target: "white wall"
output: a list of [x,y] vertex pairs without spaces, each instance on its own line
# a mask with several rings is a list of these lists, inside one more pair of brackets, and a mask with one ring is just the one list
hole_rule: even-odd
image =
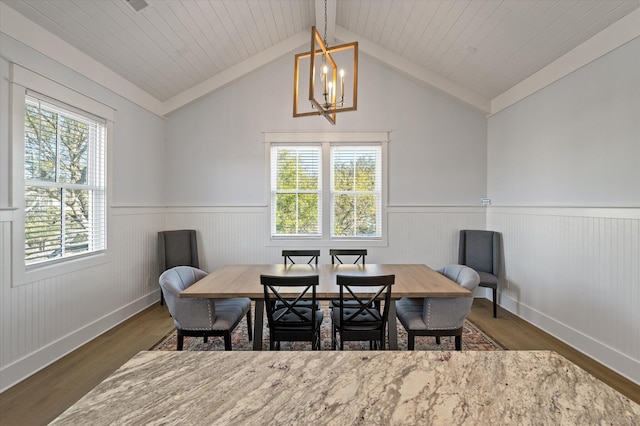
[[[165,121],[11,38],[0,33],[0,212],[0,391],[31,374],[158,300],[156,253],[156,233],[165,228],[165,210],[148,207],[164,205],[163,184]],[[9,128],[10,121],[8,87],[9,65],[11,61],[116,109],[113,142],[111,147],[110,180],[111,197],[108,245],[109,263],[64,274],[53,273],[46,279],[19,285],[12,281],[12,263],[11,242],[15,215],[20,213],[12,209],[9,197],[11,190],[9,178],[11,170]],[[140,208],[122,208],[122,206],[144,206]]]
[[488,195],[495,205],[487,211],[487,228],[503,232],[506,278],[500,297],[500,304],[636,382],[640,383],[640,225],[640,39],[635,39],[490,118],[488,126]]
[[613,206],[640,207],[640,72],[640,39],[636,39],[499,113],[489,119],[488,137],[490,144],[488,159],[488,188],[495,205],[526,206]]
[[171,114],[167,122],[167,204],[173,206],[266,206],[265,161],[262,131],[315,131],[390,130],[389,157],[389,204],[394,205],[443,205],[476,206],[486,193],[486,119],[483,114],[436,91],[400,75],[364,54],[359,56],[358,111],[339,114],[334,127],[321,117],[292,118],[292,106],[293,53]]
[[[428,87],[397,73],[364,54],[359,56],[358,111],[338,114],[335,127],[319,116],[292,118],[293,52],[267,66],[171,114],[167,121],[167,229],[197,228],[201,266],[208,271],[228,263],[267,263],[280,261],[283,246],[269,240],[268,190],[266,180],[267,166],[262,131],[327,131],[390,130],[390,141],[388,145],[389,185],[387,216],[388,239],[386,245],[369,246],[368,262],[425,263],[437,267],[456,262],[458,234],[460,228],[484,228],[486,210],[478,205],[486,190],[486,119],[483,114]],[[328,251],[331,241],[313,242],[322,252],[320,262],[329,262]]]

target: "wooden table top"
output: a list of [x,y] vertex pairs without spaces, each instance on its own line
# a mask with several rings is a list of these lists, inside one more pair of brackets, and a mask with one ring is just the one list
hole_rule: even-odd
[[[226,265],[214,271],[182,292],[180,298],[221,298],[248,297],[254,299],[264,299],[263,287],[260,283],[260,275],[290,276],[303,275],[319,275],[319,284],[316,290],[318,299],[336,299],[339,294],[339,288],[336,283],[336,274],[360,276],[395,275],[395,283],[392,289],[392,295],[394,299],[405,297],[471,297],[471,292],[425,265],[421,264],[377,264],[355,265],[350,264],[332,265],[316,265],[296,264],[292,265],[275,264],[271,265]],[[298,289],[291,288],[291,294],[296,296]]]

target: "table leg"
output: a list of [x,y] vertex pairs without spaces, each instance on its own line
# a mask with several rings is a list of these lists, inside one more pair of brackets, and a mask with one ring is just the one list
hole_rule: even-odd
[[262,351],[263,327],[264,305],[264,300],[255,300],[255,315],[254,322],[253,345],[253,351]]
[[396,300],[391,299],[389,308],[388,327],[388,334],[389,350],[398,350],[397,335],[397,329],[396,306]]

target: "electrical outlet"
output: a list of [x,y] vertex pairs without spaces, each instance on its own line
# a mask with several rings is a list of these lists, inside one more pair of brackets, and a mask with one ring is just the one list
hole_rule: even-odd
[[146,278],[146,284],[147,288],[151,288],[151,278],[152,277],[148,276]]
[[484,206],[490,206],[492,205],[491,200],[490,198],[481,198],[481,205]]

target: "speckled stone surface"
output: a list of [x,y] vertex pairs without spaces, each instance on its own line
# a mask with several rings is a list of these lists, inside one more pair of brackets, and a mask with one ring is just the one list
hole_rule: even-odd
[[138,354],[55,420],[53,424],[103,425],[150,424],[231,424],[252,425],[277,424],[380,425],[403,424],[507,424],[584,425],[591,424],[640,425],[640,406],[555,353],[544,351],[457,352],[379,352],[373,351],[311,352],[167,352],[151,351]]

